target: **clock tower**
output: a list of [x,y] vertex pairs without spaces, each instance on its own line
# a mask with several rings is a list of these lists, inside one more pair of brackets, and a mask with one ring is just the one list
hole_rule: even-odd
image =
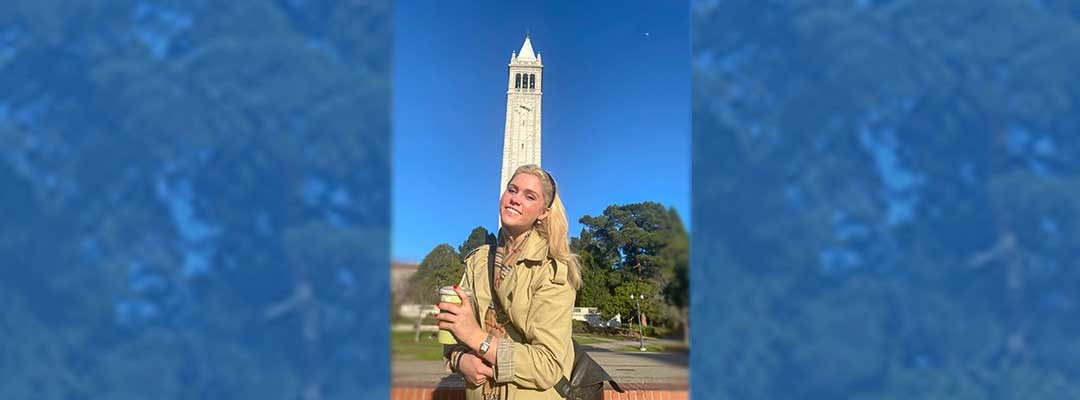
[[523,44],[518,52],[512,54],[510,58],[505,129],[500,194],[504,191],[509,180],[517,167],[527,164],[541,165],[541,106],[543,65],[539,53],[534,53],[528,33]]

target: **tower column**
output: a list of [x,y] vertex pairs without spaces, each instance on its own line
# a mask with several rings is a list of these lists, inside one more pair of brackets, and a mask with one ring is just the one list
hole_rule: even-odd
[[512,54],[508,68],[509,72],[508,81],[506,117],[502,165],[502,174],[499,191],[503,192],[512,174],[519,166],[529,164],[541,165],[541,109],[543,74],[543,66],[539,53],[534,53],[528,33],[519,51]]

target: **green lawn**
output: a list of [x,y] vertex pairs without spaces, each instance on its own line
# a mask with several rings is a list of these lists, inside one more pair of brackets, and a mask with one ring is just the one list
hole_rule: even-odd
[[[646,351],[651,352],[662,352],[666,349],[662,346],[650,344],[645,344]],[[621,351],[631,352],[635,352],[640,351],[638,344],[633,346],[626,346],[621,349]]]
[[437,338],[433,336],[431,332],[421,332],[419,342],[414,341],[414,332],[391,332],[391,349],[392,359],[405,360],[443,360],[442,353],[443,345],[437,342]]
[[[651,352],[662,352],[685,353],[689,352],[688,346],[682,344],[678,344],[669,346],[654,344],[645,344],[646,351]],[[635,352],[639,351],[639,345],[633,345],[631,346],[624,346],[620,351]]]
[[573,338],[577,343],[582,344],[591,344],[607,342],[613,341],[619,339],[616,337],[612,337],[600,335],[588,334],[574,334]]

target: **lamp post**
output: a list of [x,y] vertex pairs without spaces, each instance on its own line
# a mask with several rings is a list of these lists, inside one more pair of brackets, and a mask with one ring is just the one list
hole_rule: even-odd
[[635,301],[637,309],[638,318],[639,326],[639,351],[647,351],[643,343],[643,332],[641,315],[640,306],[640,300],[644,299],[644,295],[640,295],[636,296],[631,293],[630,298]]

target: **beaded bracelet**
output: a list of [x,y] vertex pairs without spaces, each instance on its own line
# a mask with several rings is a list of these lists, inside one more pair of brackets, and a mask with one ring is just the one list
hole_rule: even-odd
[[459,351],[458,350],[457,355],[454,359],[453,368],[454,372],[456,372],[460,373],[460,363],[461,357],[466,353],[463,351]]

